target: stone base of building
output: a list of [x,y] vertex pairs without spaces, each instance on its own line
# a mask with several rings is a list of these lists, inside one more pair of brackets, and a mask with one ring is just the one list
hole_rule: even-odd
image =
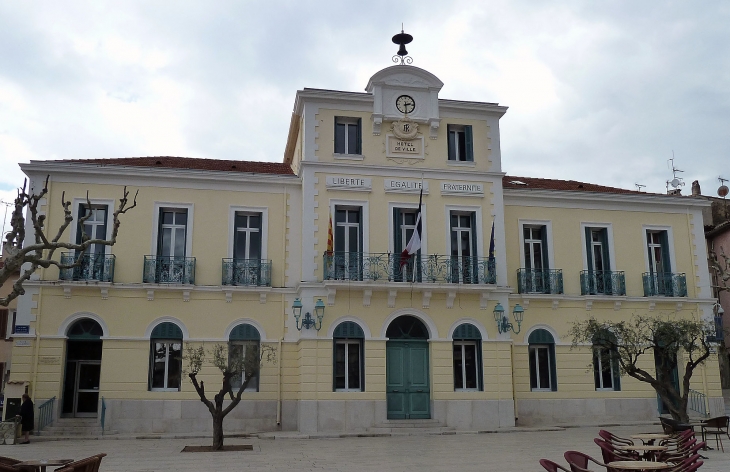
[[658,415],[657,398],[613,398],[599,399],[551,399],[517,400],[518,415],[517,426],[569,425],[614,423],[656,420]]

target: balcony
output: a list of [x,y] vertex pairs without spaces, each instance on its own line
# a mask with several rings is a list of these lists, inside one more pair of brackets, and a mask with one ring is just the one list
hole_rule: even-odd
[[621,271],[581,271],[580,275],[581,291],[581,295],[597,295],[620,296],[626,296],[625,272]]
[[401,266],[401,254],[377,253],[334,252],[324,255],[324,280],[375,281],[431,283],[476,284],[496,284],[495,262],[486,258],[434,255],[422,256],[419,261],[413,256],[406,265]]
[[228,258],[222,260],[222,285],[227,286],[262,286],[271,287],[271,269],[272,263],[270,260],[246,259],[236,259]]
[[[81,260],[78,266],[60,270],[59,276],[59,280],[68,281],[88,281],[113,282],[115,259],[115,255],[97,254],[90,254],[86,253],[81,256]],[[60,263],[66,265],[70,265],[76,263],[76,253],[72,252],[65,252],[61,254]]]
[[523,294],[533,293],[540,294],[563,294],[563,278],[561,269],[532,269],[522,268],[517,270],[518,284],[518,293]]
[[173,284],[194,284],[195,274],[195,265],[196,259],[192,257],[156,256],[144,255],[143,283]]
[[686,277],[685,273],[642,273],[644,292],[644,296],[687,297],[687,292]]

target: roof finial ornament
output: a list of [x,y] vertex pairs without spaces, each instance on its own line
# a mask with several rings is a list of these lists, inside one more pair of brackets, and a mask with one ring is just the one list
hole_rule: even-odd
[[413,60],[408,54],[405,45],[410,43],[414,39],[411,35],[404,33],[403,24],[401,33],[394,35],[392,38],[393,43],[400,45],[399,49],[396,55],[393,56],[392,61],[398,64],[401,65],[411,64]]

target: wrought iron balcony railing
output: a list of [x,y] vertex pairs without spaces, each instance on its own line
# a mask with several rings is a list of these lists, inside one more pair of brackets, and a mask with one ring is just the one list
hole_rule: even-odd
[[222,285],[247,286],[271,286],[271,269],[272,263],[270,260],[248,259],[238,259],[226,258],[222,260]]
[[156,256],[144,255],[143,283],[175,284],[194,284],[195,274],[195,265],[196,259],[192,257]]
[[378,281],[432,283],[489,284],[496,284],[495,261],[483,258],[464,256],[429,255],[418,258],[414,256],[405,265],[401,265],[401,254],[346,252],[330,252],[323,255],[324,269],[324,280]]
[[[81,256],[81,260],[79,265],[74,267],[60,270],[59,279],[66,281],[90,281],[113,282],[115,259],[115,255],[97,254],[90,254],[86,253]],[[76,252],[65,252],[61,254],[60,263],[68,265],[76,263]]]
[[580,275],[581,289],[581,295],[609,295],[622,296],[626,295],[625,274],[623,271],[581,271]]
[[555,294],[563,294],[563,277],[561,269],[532,269],[522,268],[517,270],[518,282],[518,293],[532,293]]
[[644,292],[644,296],[687,297],[687,292],[686,277],[685,273],[642,273]]

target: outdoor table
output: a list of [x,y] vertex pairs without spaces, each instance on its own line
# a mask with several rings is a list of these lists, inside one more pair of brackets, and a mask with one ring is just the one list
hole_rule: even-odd
[[653,433],[642,433],[629,436],[632,439],[638,439],[642,441],[646,445],[652,445],[657,440],[669,439],[671,436],[667,434]]
[[32,460],[21,462],[17,464],[14,464],[14,467],[18,467],[22,466],[29,467],[34,467],[41,472],[46,472],[46,466],[57,467],[62,466],[67,464],[73,462],[73,459],[52,459],[50,460]]
[[667,446],[643,445],[617,445],[615,449],[628,450],[633,451],[642,452],[645,460],[653,460],[653,452],[667,451]]
[[672,464],[662,462],[640,461],[617,461],[606,464],[610,468],[620,470],[628,470],[632,471],[639,470],[647,471],[652,470],[660,470],[667,469],[673,466]]

